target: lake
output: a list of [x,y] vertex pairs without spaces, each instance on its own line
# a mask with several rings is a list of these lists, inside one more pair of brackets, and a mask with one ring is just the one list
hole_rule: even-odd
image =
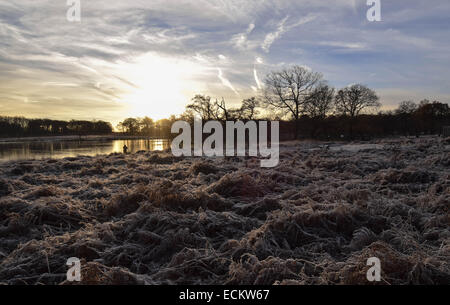
[[0,161],[39,159],[50,158],[59,159],[67,157],[75,157],[79,155],[92,156],[103,154],[108,154],[117,152],[121,153],[125,144],[127,145],[129,153],[134,153],[142,150],[149,151],[160,151],[170,148],[170,141],[161,139],[157,140],[139,139],[115,140],[84,140],[66,141],[46,139],[41,141],[27,141],[5,142],[0,142]]

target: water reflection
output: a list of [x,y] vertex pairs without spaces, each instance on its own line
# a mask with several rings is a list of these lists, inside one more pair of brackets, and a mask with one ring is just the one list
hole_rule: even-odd
[[74,157],[81,155],[94,156],[100,154],[107,154],[115,152],[121,153],[124,145],[127,145],[129,153],[134,153],[140,151],[161,151],[169,148],[170,144],[168,140],[161,140],[134,139],[132,140],[112,140],[78,141],[52,141],[30,142],[18,142],[0,143],[0,161],[52,158]]

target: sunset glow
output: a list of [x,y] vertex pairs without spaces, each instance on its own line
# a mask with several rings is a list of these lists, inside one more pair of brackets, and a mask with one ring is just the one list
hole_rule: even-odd
[[125,64],[123,63],[118,64],[119,74],[130,82],[130,85],[124,87],[125,93],[117,100],[127,106],[127,113],[131,116],[150,116],[154,119],[168,118],[172,114],[177,115],[183,112],[187,101],[198,91],[202,91],[203,87],[202,83],[195,80],[204,73],[206,73],[208,69],[200,64],[183,59],[174,59],[163,57],[149,53],[135,59],[132,63]]
[[67,1],[0,1],[0,115],[69,119],[106,120],[115,125],[128,116],[147,116],[158,119],[182,113],[186,105],[195,94],[205,94],[218,99],[224,98],[230,106],[238,105],[243,99],[260,94],[266,74],[281,67],[294,64],[311,67],[315,71],[321,71],[332,87],[341,87],[357,82],[370,85],[379,94],[383,109],[393,109],[403,100],[419,101],[424,98],[443,100],[450,98],[450,93],[446,68],[450,65],[448,54],[449,45],[447,37],[449,6],[443,1],[433,5],[417,0],[407,5],[390,1],[383,3],[383,22],[369,22],[366,17],[367,9],[366,1],[343,0],[330,2],[305,0],[297,1],[199,1],[177,0],[113,3],[101,0],[82,1],[80,21],[66,19]]

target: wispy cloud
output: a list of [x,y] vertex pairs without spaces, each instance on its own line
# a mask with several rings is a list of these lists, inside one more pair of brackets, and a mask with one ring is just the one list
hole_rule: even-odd
[[268,33],[265,37],[265,38],[261,46],[262,49],[267,53],[269,52],[270,48],[274,42],[278,39],[286,32],[290,30],[295,29],[294,28],[312,21],[316,19],[317,17],[318,16],[312,14],[308,14],[307,16],[301,18],[296,22],[292,24],[286,25],[286,23],[289,18],[289,16],[287,16],[279,22],[276,31]]
[[262,89],[262,85],[258,77],[258,74],[256,69],[254,69],[254,78],[258,89]]
[[236,91],[236,90],[228,79],[224,77],[222,70],[223,69],[217,68],[218,72],[218,77],[221,81],[224,86],[230,89],[237,95],[239,95],[238,91]]
[[279,23],[277,28],[276,31],[268,33],[265,37],[265,38],[261,46],[261,47],[265,52],[269,52],[269,50],[272,45],[275,41],[277,39],[286,31],[285,24],[288,18],[288,16],[287,16]]
[[255,42],[250,41],[249,42],[248,37],[255,28],[255,24],[251,23],[245,32],[236,34],[231,37],[231,42],[234,47],[239,50],[244,51],[252,49],[256,47],[256,46]]
[[[155,98],[155,93],[168,96],[161,98],[169,108],[183,109],[183,100],[186,104],[194,92],[223,97],[232,104],[258,91],[263,85],[261,81],[266,73],[287,64],[307,65],[313,69],[324,73],[331,85],[340,86],[355,82],[363,82],[381,92],[387,88],[401,92],[438,92],[440,97],[450,96],[448,43],[450,6],[448,0],[436,0],[431,7],[427,1],[411,0],[407,5],[398,1],[383,2],[382,23],[368,23],[365,17],[367,7],[365,1],[345,0],[245,0],[166,0],[109,2],[101,0],[83,2],[82,23],[69,23],[65,18],[66,2],[17,0],[13,2],[0,1],[0,114],[33,116],[50,115],[65,118],[91,118],[94,110],[100,112],[95,116],[116,121],[132,114],[128,109],[131,99],[139,99],[152,112],[162,104]],[[393,104],[398,95],[385,94],[385,102]]]

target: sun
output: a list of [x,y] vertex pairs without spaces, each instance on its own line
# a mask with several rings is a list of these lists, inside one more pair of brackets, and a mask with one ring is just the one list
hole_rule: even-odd
[[120,77],[125,79],[133,85],[128,87],[125,94],[120,98],[121,102],[125,103],[129,116],[134,117],[139,117],[148,116],[154,119],[158,119],[167,118],[173,115],[181,114],[185,110],[185,106],[196,92],[203,90],[203,85],[195,78],[204,74],[207,68],[196,63],[185,59],[166,57],[152,53],[148,53],[133,60],[132,63],[124,64],[121,68]]
[[160,80],[142,88],[137,89],[133,92],[125,96],[124,99],[126,102],[129,110],[129,116],[134,117],[142,117],[147,116],[157,120],[170,117],[173,114],[177,115],[184,111],[184,105],[188,98],[181,92],[180,88],[176,82],[172,81],[172,86],[169,86],[167,82]]

